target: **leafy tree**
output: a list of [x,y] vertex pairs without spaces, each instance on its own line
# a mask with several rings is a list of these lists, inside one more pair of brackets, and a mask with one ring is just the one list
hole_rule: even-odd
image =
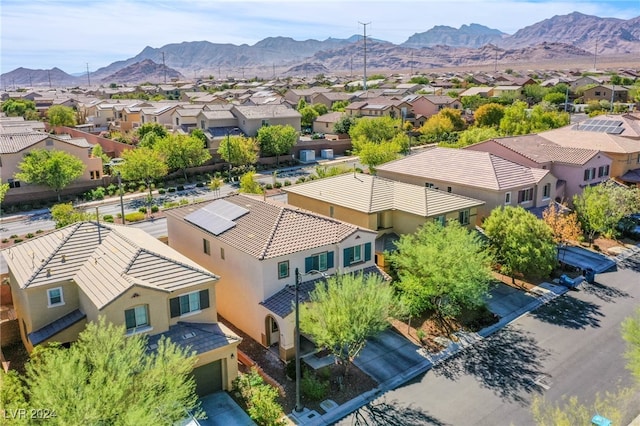
[[38,118],[36,110],[35,102],[30,100],[24,99],[8,99],[2,103],[0,109],[8,116],[13,117],[22,116],[26,119],[35,119],[33,118],[28,118],[29,113],[36,116],[35,120]]
[[196,360],[195,356],[166,339],[160,339],[156,351],[147,352],[146,339],[143,335],[126,335],[124,327],[106,323],[102,317],[98,323],[91,322],[79,336],[78,340],[67,349],[55,344],[35,349],[27,366],[24,380],[27,386],[28,405],[35,409],[50,407],[55,410],[57,416],[47,420],[51,425],[86,424],[173,424],[184,419],[186,410],[198,409],[198,400],[195,391],[195,382],[191,375]]
[[337,101],[333,103],[331,107],[331,111],[338,112],[344,112],[346,108],[350,103],[349,101],[345,100],[341,101]]
[[190,136],[194,137],[198,139],[202,142],[202,146],[206,148],[207,146],[207,138],[202,129],[196,128],[191,132]]
[[464,96],[460,98],[462,104],[465,109],[475,110],[481,106],[490,102],[488,99],[483,97],[479,95],[473,95],[471,96]]
[[298,140],[298,134],[292,126],[286,125],[276,125],[272,126],[264,126],[259,129],[257,135],[257,142],[263,155],[276,155],[276,166],[279,167],[279,155],[288,154]]
[[165,176],[169,173],[165,158],[160,152],[150,148],[144,147],[134,149],[124,151],[122,157],[126,162],[117,166],[117,170],[121,173],[123,179],[129,181],[144,181],[149,191],[149,195],[152,196],[152,182]]
[[20,172],[16,174],[17,178],[28,183],[43,185],[47,186],[55,191],[60,202],[60,191],[82,175],[85,169],[85,164],[78,158],[61,150],[34,149],[24,156],[22,161],[18,166]]
[[453,131],[462,131],[467,126],[464,120],[461,116],[461,111],[456,109],[450,108],[445,108],[439,111],[437,115],[448,118],[451,122],[454,128]]
[[77,222],[93,219],[94,215],[74,208],[71,202],[65,203],[56,204],[50,208],[50,212],[53,220],[54,220],[56,228],[60,228]]
[[172,134],[156,142],[153,149],[160,152],[165,159],[168,167],[173,170],[181,170],[186,181],[187,175],[186,171],[188,168],[200,166],[211,158],[209,151],[203,145],[201,140],[194,136],[176,135]]
[[409,81],[409,83],[414,84],[418,84],[425,85],[429,84],[429,80],[427,77],[423,76],[413,76]]
[[524,85],[523,90],[524,94],[528,102],[531,104],[539,103],[545,96],[549,91],[548,89],[539,85],[535,84]]
[[505,112],[505,107],[499,104],[495,103],[489,103],[478,107],[474,113],[475,124],[478,126],[497,127],[500,125],[500,122],[504,116]]
[[316,118],[320,115],[312,106],[308,105],[299,110],[301,117],[301,125],[306,128],[311,128]]
[[638,382],[640,383],[640,309],[638,309],[633,316],[625,319],[622,324],[622,335],[627,344],[627,349],[625,356],[628,361],[627,367]]
[[255,171],[250,171],[242,175],[240,179],[240,183],[239,192],[244,193],[257,194],[261,194],[264,192],[263,189],[257,181],[255,181]]
[[234,136],[230,136],[225,141],[221,142],[217,152],[220,156],[223,159],[234,166],[239,166],[253,164],[257,162],[258,156],[258,147],[255,139],[246,137],[239,135]]
[[379,143],[392,140],[398,133],[402,131],[401,126],[401,120],[385,116],[378,118],[361,118],[356,120],[349,129],[349,134],[352,140],[353,147],[356,152],[359,149],[360,145],[368,142]]
[[162,138],[167,137],[168,133],[165,127],[158,123],[145,123],[139,127],[136,131],[137,136],[140,141],[148,134],[151,133],[155,134],[158,138]]
[[100,158],[102,161],[103,166],[110,161],[110,157],[104,153],[102,146],[99,144],[95,144],[92,149],[91,152],[91,156],[96,158]]
[[582,229],[579,222],[578,217],[576,212],[566,213],[562,212],[560,208],[554,203],[544,210],[543,215],[543,221],[550,227],[555,242],[564,244],[570,241],[578,241],[582,235]]
[[308,106],[308,105],[305,99],[304,98],[300,98],[296,106],[296,110],[300,112],[303,109]]
[[318,104],[313,104],[312,107],[318,114],[319,115],[323,115],[327,113],[328,113],[328,109],[325,104],[320,103],[316,103]]
[[485,233],[496,256],[496,260],[500,266],[501,272],[512,277],[515,283],[515,273],[521,273],[526,276],[536,278],[547,277],[553,269],[556,262],[556,247],[550,227],[543,221],[538,219],[531,213],[521,207],[514,207],[508,206],[494,209],[484,223]]
[[220,195],[220,188],[221,188],[223,184],[223,180],[219,177],[213,177],[208,185],[208,188],[212,191],[218,196]]
[[239,394],[247,408],[249,415],[258,425],[271,426],[283,426],[286,424],[283,420],[284,414],[281,406],[276,402],[279,395],[277,389],[265,382],[254,366],[250,372],[239,375],[233,382],[234,390]]
[[[445,226],[432,222],[425,223],[416,233],[402,235],[396,245],[398,250],[390,254],[390,260],[399,277],[396,286],[402,301],[411,316],[416,316],[428,309],[433,309],[446,326],[445,318],[458,316],[464,309],[482,306],[491,278],[491,267],[492,259],[476,234],[470,232],[456,221],[449,221]],[[464,257],[459,256],[464,252]]]
[[544,96],[543,100],[552,104],[557,105],[561,104],[565,102],[566,97],[564,93],[550,92]]
[[458,141],[456,146],[462,147],[474,144],[480,142],[499,137],[500,135],[496,129],[492,127],[472,127],[460,133],[458,137]]
[[0,179],[0,203],[3,201],[6,194],[9,189],[9,184],[7,183],[2,183]]
[[309,302],[304,304],[300,308],[300,327],[301,331],[312,336],[317,345],[329,349],[336,357],[344,362],[346,367],[360,352],[366,343],[366,339],[375,335],[387,328],[394,305],[393,289],[378,275],[371,274],[365,275],[360,273],[332,276],[326,280],[326,284],[322,283],[318,284],[309,296]]
[[612,181],[609,181],[602,184],[593,186],[588,186],[584,189],[582,194],[574,196],[573,204],[579,219],[583,227],[588,234],[591,242],[596,233],[601,233],[608,237],[612,237],[616,235],[616,226],[624,216],[634,212],[639,208],[638,199],[640,190],[623,187]]
[[545,111],[540,105],[536,105],[531,111],[528,111],[526,103],[519,101],[505,109],[504,115],[500,122],[500,130],[506,135],[521,135],[534,133],[564,126],[569,124],[569,116],[567,113],[554,111]]
[[333,132],[337,134],[348,134],[351,127],[355,124],[356,120],[354,117],[349,116],[345,115],[338,120],[334,125]]
[[455,128],[454,125],[449,117],[437,114],[427,119],[418,131],[420,132],[424,140],[431,142],[435,142],[449,139],[448,135],[453,132]]
[[62,105],[55,105],[50,107],[47,111],[47,116],[50,126],[55,127],[62,126],[74,127],[77,123],[76,113],[73,108]]

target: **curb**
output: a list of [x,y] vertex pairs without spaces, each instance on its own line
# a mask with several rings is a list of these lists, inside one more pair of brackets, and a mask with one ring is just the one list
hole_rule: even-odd
[[[382,383],[377,387],[354,398],[309,422],[299,423],[308,426],[322,426],[334,424],[360,408],[407,382],[424,373],[462,351],[467,347],[471,346],[496,332],[515,320],[562,295],[570,290],[566,287],[550,284],[551,288],[545,288],[546,292],[524,307],[500,319],[498,323],[483,329],[478,332],[464,335],[459,342],[452,343],[444,350],[427,358],[418,364],[406,370],[397,376]],[[640,416],[634,422],[639,421],[628,426],[640,426]]]

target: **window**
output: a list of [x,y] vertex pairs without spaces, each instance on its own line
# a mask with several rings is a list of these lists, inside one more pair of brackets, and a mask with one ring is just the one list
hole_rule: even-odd
[[263,119],[261,123],[261,126],[269,126],[269,120],[265,119]]
[[546,199],[550,198],[551,186],[551,185],[552,184],[548,183],[543,186],[543,199]]
[[505,204],[511,204],[511,194],[512,193],[509,192],[505,193]]
[[600,166],[598,169],[598,177],[608,176],[609,174],[609,165],[604,165],[606,166]]
[[329,215],[330,217],[334,217],[334,206],[329,206]]
[[225,259],[225,255],[224,248],[222,247],[220,247],[220,256],[221,260],[224,260]]
[[210,246],[210,241],[206,239],[203,238],[203,252],[208,255],[212,254],[211,253]]
[[8,179],[9,188],[18,188],[21,186],[19,180],[12,179]]
[[177,126],[179,125],[179,117],[176,117],[175,121]]
[[447,188],[447,192],[450,193],[452,192],[452,187],[448,186]]
[[595,178],[595,174],[596,170],[595,168],[591,168],[589,169],[585,169],[584,174],[584,180],[587,181]]
[[52,139],[47,139],[45,145],[48,146],[53,146],[54,143]]
[[171,318],[178,317],[190,313],[200,311],[209,307],[210,306],[209,299],[209,290],[208,289],[197,292],[193,292],[170,299],[170,314]]
[[459,214],[459,219],[458,219],[461,225],[468,225],[470,222],[469,217],[470,219],[470,213],[469,209],[465,209],[467,210],[460,211]]
[[131,309],[125,310],[125,318],[126,330],[129,332],[133,332],[140,328],[149,326],[148,315],[148,309],[147,305],[140,305],[142,306],[137,306]]
[[289,261],[287,260],[288,261],[279,262],[278,265],[278,278],[281,279],[289,277]]
[[346,267],[355,264],[371,260],[371,243],[366,243],[362,245],[358,245],[351,247],[345,248],[343,253],[344,257],[344,266]]
[[331,252],[325,252],[313,255],[305,258],[305,273],[312,271],[310,270],[326,271],[326,270],[334,267],[334,254],[331,250]]
[[203,129],[204,131],[205,127],[205,121],[203,120],[202,119],[200,123],[201,125],[201,129]]
[[425,182],[425,187],[429,188],[433,188],[434,186],[434,184],[429,182]]
[[90,177],[92,180],[99,179],[100,177],[100,172],[98,171],[90,171]]
[[446,220],[445,215],[439,215],[434,218],[434,222],[440,224],[441,226],[445,226],[446,224]]
[[600,96],[601,94],[601,92],[599,91],[595,91],[595,96]]
[[48,300],[48,307],[53,307],[57,306],[64,305],[63,293],[61,287],[51,289],[47,290]]
[[533,188],[529,188],[527,189],[518,191],[518,203],[524,203],[531,202],[533,199]]

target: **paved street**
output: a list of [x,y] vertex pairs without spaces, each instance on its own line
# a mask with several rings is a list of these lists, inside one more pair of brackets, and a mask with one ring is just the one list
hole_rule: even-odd
[[[367,407],[341,421],[341,425],[360,424],[394,424],[479,425],[533,425],[529,404],[534,395],[542,395],[549,400],[558,401],[565,395],[577,395],[581,400],[592,401],[597,392],[615,391],[617,387],[631,384],[631,378],[625,368],[626,362],[623,356],[625,345],[620,335],[620,322],[639,306],[640,290],[640,272],[637,268],[598,274],[594,285],[585,284],[578,292],[572,291],[536,311],[521,318],[503,330],[469,348],[409,383],[380,397]],[[640,254],[636,253],[626,265],[638,265]],[[639,413],[632,413],[627,422]]]

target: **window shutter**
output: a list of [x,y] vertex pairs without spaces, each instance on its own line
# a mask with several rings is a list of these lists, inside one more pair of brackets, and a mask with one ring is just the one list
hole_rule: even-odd
[[134,309],[128,309],[130,310],[125,310],[125,317],[126,329],[136,328],[135,313]]
[[327,269],[330,269],[334,267],[334,253],[333,251],[329,251],[327,254]]
[[209,291],[210,290],[207,289],[200,291],[200,310],[205,309],[209,307],[210,306],[209,297]]
[[347,248],[345,248],[343,252],[344,256],[343,266],[346,267],[350,266],[352,257],[353,255],[353,248],[351,247]]
[[307,273],[313,269],[313,257],[309,257],[305,258],[305,273]]
[[170,299],[170,317],[172,318],[180,316],[180,301],[178,297]]
[[366,261],[370,261],[371,259],[371,243],[366,243],[364,247],[364,252],[365,250],[364,256],[364,260]]

